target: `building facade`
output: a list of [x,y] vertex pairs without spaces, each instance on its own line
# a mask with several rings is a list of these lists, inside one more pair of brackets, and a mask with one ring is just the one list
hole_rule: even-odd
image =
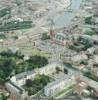
[[53,96],[60,92],[66,88],[67,88],[74,84],[75,83],[74,79],[72,79],[70,75],[69,77],[67,76],[66,76],[62,78],[48,84],[44,89],[44,94],[47,96]]

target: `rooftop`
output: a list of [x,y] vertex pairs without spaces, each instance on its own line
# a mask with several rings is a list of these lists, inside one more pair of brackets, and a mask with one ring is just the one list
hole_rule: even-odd
[[48,84],[47,85],[45,88],[50,88],[56,85],[57,84],[58,84],[64,81],[69,81],[67,80],[71,79],[72,76],[70,75],[66,75],[62,77],[63,78],[57,79],[57,80],[52,82]]

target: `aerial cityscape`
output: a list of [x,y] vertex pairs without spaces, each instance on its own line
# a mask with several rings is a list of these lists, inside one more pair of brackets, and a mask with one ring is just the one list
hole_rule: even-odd
[[98,0],[0,0],[0,100],[98,100]]

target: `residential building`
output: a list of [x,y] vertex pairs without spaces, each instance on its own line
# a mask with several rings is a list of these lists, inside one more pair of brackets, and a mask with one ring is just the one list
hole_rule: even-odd
[[84,60],[88,60],[88,58],[86,54],[80,54],[73,56],[71,59],[73,63],[78,64],[82,61]]
[[42,74],[49,75],[55,72],[56,72],[56,67],[59,67],[62,71],[64,69],[64,65],[58,62],[54,62],[52,63],[51,63],[41,68],[37,69],[35,69],[35,72],[38,74]]
[[11,95],[11,99],[14,100],[27,100],[28,96],[28,94],[23,88],[18,86],[12,82],[9,82],[5,84],[5,85],[7,89],[11,94],[9,95]]
[[96,46],[95,49],[95,53],[98,54],[98,46]]
[[94,64],[98,64],[98,55],[94,55],[93,58]]
[[34,71],[28,71],[26,72],[25,72],[18,74],[14,76],[10,79],[11,81],[12,82],[17,85],[20,86],[24,85],[27,79],[32,79],[33,80],[36,74]]
[[87,54],[91,54],[91,55],[95,52],[95,48],[93,47],[87,49]]
[[71,44],[72,43],[71,40],[71,35],[70,35],[63,33],[55,33],[54,37],[52,39],[53,42],[64,46],[65,45]]
[[70,76],[65,76],[62,78],[52,82],[47,85],[44,89],[44,94],[47,96],[53,96],[60,92],[66,88],[67,88],[75,83],[74,79],[70,78],[73,76],[68,75]]
[[74,90],[74,92],[80,95],[81,95],[82,92],[87,88],[88,84],[86,81],[81,80],[81,78],[80,77],[76,77],[76,84]]

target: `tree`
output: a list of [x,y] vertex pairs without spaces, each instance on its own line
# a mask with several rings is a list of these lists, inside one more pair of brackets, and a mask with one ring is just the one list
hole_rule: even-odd
[[27,87],[31,87],[32,85],[32,80],[28,79],[26,81],[26,85]]
[[97,34],[95,30],[88,30],[90,31],[86,31],[85,34],[88,35],[92,36],[93,35]]
[[68,74],[68,70],[64,68],[64,73],[67,74]]
[[59,73],[61,70],[57,65],[56,69],[56,73]]
[[0,54],[1,56],[8,57],[12,57],[14,54],[10,51],[12,50],[7,50],[9,51],[2,51]]
[[29,95],[32,95],[36,93],[43,88],[44,88],[45,84],[46,86],[49,81],[50,83],[50,78],[48,76],[44,75],[35,75],[37,76],[33,79],[35,80],[30,80],[29,78],[26,82],[26,85],[24,86],[26,90],[27,90]]
[[43,33],[41,39],[44,40],[50,39],[50,37],[47,33]]
[[92,23],[91,19],[92,21],[92,16],[85,18],[85,23],[88,24],[92,24]]
[[0,77],[1,83],[5,81],[8,76],[10,75],[14,68],[16,64],[12,59],[8,59],[7,57],[3,58],[0,58]]
[[47,63],[48,65],[48,59],[44,57],[40,56],[31,56],[29,60],[26,61],[34,65],[34,69],[35,68],[39,67],[38,68],[45,66]]
[[79,63],[81,64],[86,65],[88,65],[88,64],[87,60],[83,60]]

